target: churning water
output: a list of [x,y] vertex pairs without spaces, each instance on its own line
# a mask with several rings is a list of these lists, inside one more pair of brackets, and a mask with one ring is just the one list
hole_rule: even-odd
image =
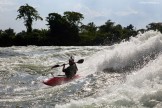
[[[94,46],[76,47],[72,46],[68,47],[50,46],[37,47],[37,46],[18,47],[16,46],[10,47],[0,48],[0,107],[5,108],[161,108],[162,106],[162,36],[159,32],[153,31],[149,31],[145,33],[137,35],[136,37],[132,37],[129,41],[124,41],[118,44],[111,46]],[[51,72],[55,76],[64,74],[61,72],[62,68],[61,67],[48,71],[53,65],[67,63],[69,58],[72,54],[75,58],[75,61],[82,59],[86,60],[81,64],[77,64],[79,69],[78,73],[81,77],[78,79],[65,84],[53,87],[47,86],[42,83],[42,81],[52,77]]]

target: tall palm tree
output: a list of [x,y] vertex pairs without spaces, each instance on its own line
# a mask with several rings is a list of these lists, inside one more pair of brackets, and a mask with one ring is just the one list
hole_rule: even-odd
[[16,20],[19,19],[23,18],[24,20],[24,25],[26,26],[27,30],[27,32],[32,32],[32,24],[35,19],[35,21],[39,20],[43,20],[44,19],[40,17],[37,10],[31,6],[30,6],[27,4],[23,6],[20,6],[17,12],[19,12],[19,14],[16,19]]

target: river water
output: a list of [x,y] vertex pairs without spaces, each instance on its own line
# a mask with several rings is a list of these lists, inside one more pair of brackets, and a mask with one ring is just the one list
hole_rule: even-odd
[[[23,46],[1,47],[0,50],[0,108],[69,108],[162,108],[162,36],[159,32],[153,31],[149,31],[145,33],[137,35],[136,37],[132,37],[129,41],[124,41],[118,44],[110,46],[71,46],[67,47],[53,46]],[[78,73],[81,77],[68,83],[60,85],[53,87],[45,85],[41,82],[53,77],[50,73],[54,73],[54,76],[63,75],[61,67],[56,68],[49,70],[53,65],[59,64],[68,63],[68,60],[71,55],[75,57],[75,61],[80,59],[84,59],[84,62],[81,64],[77,64],[79,70]]]

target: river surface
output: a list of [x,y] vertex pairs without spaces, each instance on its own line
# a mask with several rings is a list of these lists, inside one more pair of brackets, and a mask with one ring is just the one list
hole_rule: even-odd
[[[129,41],[124,41],[118,44],[115,44],[111,46],[70,46],[66,47],[54,46],[24,46],[0,47],[0,108],[162,108],[162,36],[159,32],[153,31],[149,31],[145,33],[137,35],[136,37],[132,37]],[[53,77],[51,74],[52,72],[55,76],[59,75],[63,75],[62,67],[55,68],[51,70],[49,70],[53,65],[67,63],[70,56],[74,56],[76,61],[84,58],[84,62],[81,64],[77,64],[79,70],[78,73],[81,77],[72,81],[68,83],[52,87],[43,84],[42,81],[46,80]]]

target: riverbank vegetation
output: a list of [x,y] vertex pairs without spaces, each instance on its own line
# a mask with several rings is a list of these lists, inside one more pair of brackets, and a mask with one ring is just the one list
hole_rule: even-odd
[[1,47],[12,46],[25,46],[30,45],[47,46],[51,45],[58,46],[77,46],[98,45],[111,45],[115,43],[117,43],[123,40],[129,40],[130,37],[135,36],[140,32],[144,32],[150,30],[157,30],[161,32],[162,32],[162,24],[160,23],[151,23],[147,25],[146,24],[146,29],[138,29],[138,30],[131,24],[125,27],[112,21],[108,19],[103,25],[97,26],[96,26],[94,22],[90,22],[87,24],[83,24],[82,21],[84,19],[84,15],[80,13],[71,11],[67,11],[62,15],[59,14],[54,12],[53,13],[49,13],[45,20],[47,21],[47,23],[48,29],[33,29],[32,27],[33,21],[42,20],[44,19],[39,15],[37,10],[31,6],[30,7],[27,3],[26,5],[22,6],[18,9],[18,14],[16,19],[22,19],[24,20],[24,24],[27,30],[26,31],[22,31],[18,33],[15,33],[14,29],[10,28],[5,30],[0,30],[0,45]]

